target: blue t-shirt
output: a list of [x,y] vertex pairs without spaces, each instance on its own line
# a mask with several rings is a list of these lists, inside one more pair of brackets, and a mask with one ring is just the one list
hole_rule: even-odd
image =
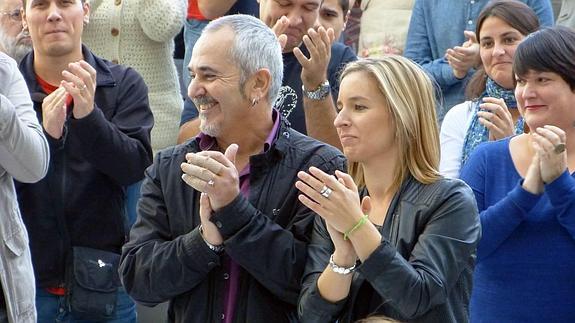
[[479,209],[482,228],[482,238],[478,247],[470,309],[470,322],[575,322],[575,179],[566,171],[552,183],[545,185],[544,193],[539,195],[530,194],[521,187],[522,179],[515,169],[509,150],[510,137],[499,141],[484,143],[478,147],[462,170],[461,177],[474,191]]
[[[301,74],[301,66],[292,52],[283,53],[284,75],[281,89],[277,100],[275,106],[289,122],[292,128],[306,135],[305,118],[305,113],[303,109],[303,104]],[[331,58],[328,67],[328,79],[330,83],[333,99],[336,100],[339,92],[339,75],[342,69],[348,62],[357,60],[356,56],[350,48],[340,43],[334,43],[332,46]],[[182,113],[181,124],[199,116],[197,110],[193,103],[185,106]],[[309,56],[307,49],[302,46],[302,52],[307,56]]]

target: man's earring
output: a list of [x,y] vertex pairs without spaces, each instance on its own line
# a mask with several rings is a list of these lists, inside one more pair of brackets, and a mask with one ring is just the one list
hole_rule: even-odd
[[251,106],[252,108],[259,103],[259,98],[255,97],[257,98],[253,98],[251,104]]
[[28,36],[30,35],[29,30],[27,26],[24,26],[22,29],[22,33],[24,36]]

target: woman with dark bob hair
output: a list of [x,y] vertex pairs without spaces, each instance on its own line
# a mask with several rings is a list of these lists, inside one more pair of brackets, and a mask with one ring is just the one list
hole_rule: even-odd
[[[517,105],[513,91],[514,87],[514,77],[512,71],[512,63],[517,46],[531,33],[539,29],[539,21],[537,15],[527,4],[514,0],[491,1],[481,12],[477,21],[476,34],[479,42],[480,54],[482,65],[475,73],[466,88],[466,95],[469,100],[455,106],[448,111],[442,123],[440,137],[441,152],[440,171],[443,175],[451,177],[459,177],[461,166],[465,164],[469,156],[481,142],[497,140],[524,132],[524,123],[518,112]],[[455,71],[458,66],[453,66]]]
[[[338,171],[333,177],[315,168],[299,173],[296,186],[301,192],[300,201],[318,214],[308,249],[308,255],[298,310],[302,322],[351,322],[374,315],[384,315],[400,321],[419,322],[464,323],[468,321],[468,307],[476,248],[480,235],[479,219],[472,191],[461,180],[444,178],[438,173],[439,144],[435,110],[434,88],[427,74],[417,65],[404,57],[391,55],[380,59],[366,59],[348,64],[342,73],[340,90],[337,105],[340,111],[334,121],[345,155],[349,162],[349,175]],[[366,195],[361,200],[358,188]]]
[[575,180],[572,175],[575,165],[575,31],[562,27],[556,27],[534,32],[517,47],[513,66],[516,82],[515,92],[519,110],[531,132],[480,146],[471,157],[463,169],[461,176],[474,190],[479,208],[482,228],[482,239],[479,243],[470,312],[472,322],[575,322]]

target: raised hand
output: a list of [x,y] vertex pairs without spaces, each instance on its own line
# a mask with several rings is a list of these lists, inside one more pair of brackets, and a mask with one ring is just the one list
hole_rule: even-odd
[[445,58],[453,70],[455,77],[462,80],[467,74],[469,70],[478,66],[481,65],[481,61],[479,53],[479,45],[475,33],[470,31],[464,31],[464,34],[467,39],[461,46],[457,46],[446,50]]
[[491,97],[482,98],[484,103],[480,104],[480,108],[488,111],[478,111],[477,114],[479,117],[478,121],[489,130],[489,140],[497,140],[514,135],[515,133],[515,127],[512,116],[504,100]]
[[282,50],[284,49],[287,43],[288,38],[287,37],[284,33],[289,26],[289,20],[286,16],[282,16],[276,22],[272,28],[271,28],[274,33],[278,39],[280,46]]
[[225,154],[215,151],[204,151],[196,153],[190,153],[186,154],[186,158],[187,162],[181,164],[181,168],[183,172],[182,179],[189,185],[200,192],[207,193],[212,210],[216,211],[225,206],[234,200],[240,192],[239,183],[239,173],[235,166],[235,160],[238,148],[238,144],[231,144],[226,150]]
[[327,70],[331,55],[331,46],[335,38],[333,29],[329,28],[327,31],[324,27],[320,26],[317,31],[311,28],[308,30],[308,34],[303,36],[303,41],[310,55],[309,58],[305,56],[301,50],[297,47],[293,48],[293,52],[302,67],[301,77],[303,85],[306,90],[310,91],[315,89],[323,83],[327,78]]
[[94,108],[94,98],[96,87],[96,70],[85,61],[82,60],[77,62],[68,64],[68,69],[63,71],[62,75],[64,79],[61,84],[72,97],[74,101],[73,115],[75,119],[80,119],[86,116],[92,112]]
[[44,98],[42,105],[42,123],[46,133],[55,139],[59,139],[62,137],[64,125],[66,120],[67,107],[66,105],[67,91],[62,87],[60,87]]
[[[524,180],[522,186],[525,190],[533,194],[541,194],[544,189],[544,184],[541,178],[540,166],[540,162],[538,153],[536,152],[533,157],[529,166]],[[535,148],[535,143],[530,143],[534,150]]]
[[548,184],[552,182],[562,174],[567,168],[567,154],[565,146],[566,140],[565,132],[556,126],[546,125],[543,127],[538,127],[532,135],[534,144],[534,147],[539,158],[541,178],[544,183]]
[[223,243],[223,239],[216,226],[210,220],[212,216],[213,211],[211,207],[209,199],[206,193],[201,193],[200,200],[200,205],[199,210],[202,227],[202,235],[204,239],[209,243],[213,245],[220,245]]
[[318,214],[330,225],[340,233],[345,232],[354,226],[363,216],[357,187],[349,175],[336,170],[336,175],[340,180],[334,176],[330,175],[315,167],[310,167],[309,173],[301,171],[298,174],[299,181],[294,185],[303,193],[297,197],[302,203]]

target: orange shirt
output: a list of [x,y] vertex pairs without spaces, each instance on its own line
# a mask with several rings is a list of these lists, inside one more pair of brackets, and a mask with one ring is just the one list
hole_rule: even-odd
[[188,0],[188,8],[187,19],[203,20],[207,20],[206,19],[202,14],[199,9],[197,0]]

